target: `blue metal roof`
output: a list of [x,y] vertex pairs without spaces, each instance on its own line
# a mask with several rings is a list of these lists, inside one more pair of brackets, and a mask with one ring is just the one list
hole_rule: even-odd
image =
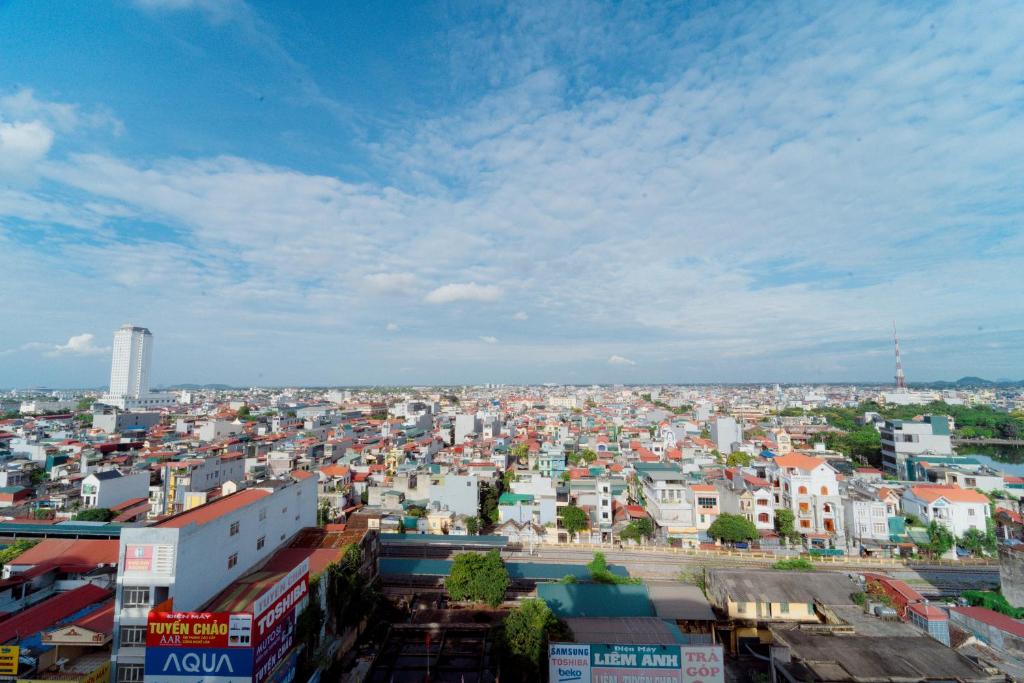
[[503,536],[483,535],[485,536],[468,535],[422,534],[381,534],[381,542],[385,544],[415,544],[438,545],[477,546],[501,548],[508,544],[508,538]]
[[120,538],[122,525],[116,524],[75,523],[45,524],[0,522],[0,536],[4,537],[27,538],[92,538],[115,539]]
[[546,602],[558,618],[585,617],[656,617],[646,586],[633,584],[619,585],[576,583],[578,584],[542,584],[537,587],[538,597]]
[[[530,562],[511,562],[506,564],[510,578],[515,579],[546,581],[555,581],[560,579],[570,574],[580,580],[588,580],[591,574],[585,565],[573,564],[553,564]],[[379,558],[379,573],[386,575],[406,575],[449,576],[453,560],[409,558]],[[609,571],[619,576],[628,577],[627,568],[617,565],[609,565]]]

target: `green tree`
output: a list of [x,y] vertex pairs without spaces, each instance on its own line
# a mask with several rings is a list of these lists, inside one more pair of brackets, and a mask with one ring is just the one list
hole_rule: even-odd
[[810,560],[800,557],[782,559],[773,564],[773,568],[777,570],[802,571],[812,571],[816,568]]
[[472,535],[476,535],[478,532],[480,527],[479,520],[476,516],[466,518],[466,527],[468,534]]
[[753,461],[753,456],[745,452],[739,451],[730,453],[726,460],[726,465],[729,467],[745,467],[750,466]]
[[791,542],[798,540],[799,536],[795,528],[795,516],[793,512],[786,508],[780,508],[775,510],[775,518],[774,522],[776,531],[782,538]]
[[587,564],[591,580],[596,583],[609,584],[635,584],[640,583],[640,580],[617,575],[610,571],[608,567],[605,555],[600,552],[595,552],[592,561]]
[[32,541],[21,539],[15,541],[11,544],[0,550],[0,568],[9,563],[23,553],[34,546],[39,541]]
[[708,529],[707,533],[711,537],[732,543],[743,541],[752,540],[758,537],[758,532],[756,526],[744,516],[735,514],[723,513],[718,516]]
[[513,457],[517,459],[521,464],[525,464],[529,454],[529,446],[526,442],[513,446],[510,452]]
[[619,535],[622,540],[630,540],[639,541],[642,539],[650,539],[655,533],[653,522],[648,518],[641,518],[630,522],[620,533]]
[[114,512],[105,508],[90,508],[82,511],[76,514],[74,519],[77,521],[93,521],[108,522],[116,516]]
[[541,665],[546,656],[549,639],[563,630],[558,620],[544,601],[536,598],[531,598],[522,601],[507,615],[503,623],[502,638],[505,652],[509,660],[506,670],[517,672],[524,680],[538,680]]
[[940,524],[936,521],[932,521],[928,526],[927,530],[929,541],[925,548],[935,556],[940,556],[946,553],[953,547],[955,540],[951,532],[945,526]]
[[468,601],[485,603],[493,607],[501,605],[510,582],[507,570],[497,550],[493,549],[484,554],[478,553],[462,553],[455,556],[449,575],[446,579],[445,583],[450,599],[457,601]]
[[994,555],[997,551],[997,545],[998,543],[994,528],[994,520],[988,517],[985,531],[975,528],[968,529],[961,538],[957,544],[977,556],[988,555]]
[[249,419],[251,416],[251,411],[248,405],[242,405],[238,410],[236,414],[237,418],[244,421]]
[[331,522],[332,516],[332,508],[330,502],[326,500],[321,501],[317,511],[317,525],[322,527]]
[[481,517],[491,523],[497,523],[499,519],[498,503],[500,496],[500,492],[498,488],[493,486],[486,482],[480,484],[480,501]]
[[587,512],[573,504],[570,504],[562,509],[561,517],[562,523],[562,527],[569,533],[571,537],[575,537],[577,533],[589,527],[589,517]]
[[598,458],[597,453],[590,449],[585,448],[580,451],[576,460],[582,459],[588,464],[593,462]]

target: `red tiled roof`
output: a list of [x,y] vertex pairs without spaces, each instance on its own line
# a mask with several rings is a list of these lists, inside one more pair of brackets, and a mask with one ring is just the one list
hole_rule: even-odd
[[909,610],[914,612],[925,618],[929,621],[947,621],[948,617],[945,611],[935,606],[922,603],[916,603],[908,606]]
[[243,508],[271,495],[270,491],[262,489],[247,489],[218,499],[214,501],[175,516],[169,518],[154,525],[167,528],[182,528],[191,524],[204,525],[229,513]]
[[17,557],[11,564],[24,565],[60,564],[69,565],[86,565],[94,567],[100,564],[117,564],[119,555],[119,540],[79,539],[44,539]]
[[929,503],[933,502],[941,497],[952,502],[973,503],[982,503],[986,504],[990,501],[985,495],[973,490],[962,489],[958,487],[940,487],[916,486],[911,489],[914,496]]
[[102,606],[98,609],[72,622],[76,626],[95,632],[110,635],[113,633],[114,616],[114,600],[110,599]]
[[13,616],[0,624],[0,643],[6,643],[17,638],[24,638],[50,628],[62,620],[92,604],[96,603],[111,596],[112,592],[90,583],[80,587],[45,600]]
[[1005,632],[1010,633],[1019,637],[1024,637],[1024,623],[1012,618],[982,607],[952,607],[950,611],[961,613],[970,618],[994,627]]

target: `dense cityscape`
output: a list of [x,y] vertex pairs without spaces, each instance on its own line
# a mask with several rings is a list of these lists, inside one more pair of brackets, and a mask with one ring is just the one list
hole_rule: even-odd
[[275,388],[184,387],[150,390],[155,335],[145,328],[126,324],[114,333],[108,390],[14,390],[3,394],[0,427],[0,536],[4,537],[1,632],[10,674],[26,680],[140,681],[443,680],[593,679],[602,681],[925,680],[997,681],[1024,673],[1024,621],[1024,526],[1022,522],[1024,387],[967,379],[938,388],[908,387],[895,341],[895,381],[890,386],[658,385]]
[[0,596],[0,683],[1024,683],[1024,4],[1018,0],[804,3],[781,0],[301,0],[0,0]]

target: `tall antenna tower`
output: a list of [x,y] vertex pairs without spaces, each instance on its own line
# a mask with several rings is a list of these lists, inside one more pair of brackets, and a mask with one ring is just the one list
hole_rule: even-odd
[[896,372],[895,377],[896,386],[897,390],[906,390],[907,387],[901,360],[900,348],[898,338],[896,331],[895,321],[893,321],[893,333],[895,349]]

